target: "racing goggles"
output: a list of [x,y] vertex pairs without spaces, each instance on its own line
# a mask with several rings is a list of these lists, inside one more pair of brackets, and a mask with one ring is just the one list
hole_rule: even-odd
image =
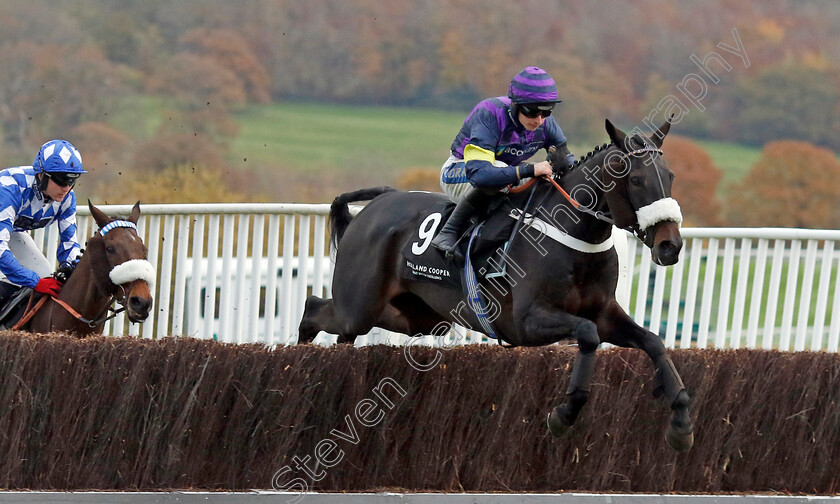
[[530,104],[523,104],[518,106],[520,111],[526,118],[535,118],[539,116],[546,118],[550,116],[555,105],[554,103],[532,103]]
[[49,172],[44,174],[51,179],[55,183],[59,186],[64,187],[71,187],[74,185],[81,174],[80,173],[62,172]]

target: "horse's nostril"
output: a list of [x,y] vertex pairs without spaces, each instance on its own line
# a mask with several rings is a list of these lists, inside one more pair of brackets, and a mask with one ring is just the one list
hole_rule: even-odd
[[676,263],[679,257],[680,247],[672,241],[661,242],[658,248],[658,257],[662,265],[671,265]]
[[148,312],[151,305],[151,301],[137,296],[132,296],[129,300],[129,307],[134,311],[140,313]]

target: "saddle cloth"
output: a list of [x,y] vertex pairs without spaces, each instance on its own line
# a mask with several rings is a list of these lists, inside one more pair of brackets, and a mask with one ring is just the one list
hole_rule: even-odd
[[[463,265],[446,259],[444,253],[431,246],[430,242],[454,210],[455,204],[447,200],[432,206],[402,250],[403,263],[400,274],[403,278],[419,281],[430,282],[453,289],[462,289],[463,283],[462,275]],[[512,206],[504,197],[491,211],[490,216],[484,222],[473,242],[471,257],[473,268],[483,276],[493,273],[498,262],[492,260],[509,238],[516,221],[508,216]],[[463,256],[465,256],[470,234],[476,223],[467,228],[458,244]]]

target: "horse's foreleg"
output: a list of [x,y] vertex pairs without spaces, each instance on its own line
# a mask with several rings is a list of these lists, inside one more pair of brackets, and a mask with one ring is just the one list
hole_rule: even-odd
[[570,336],[577,340],[578,349],[563,403],[552,410],[548,416],[548,427],[552,434],[559,436],[574,424],[580,412],[589,398],[591,380],[596,360],[595,353],[600,343],[597,327],[592,321],[567,313],[531,305],[523,319],[524,334],[521,344],[529,345],[545,345]]
[[655,334],[639,326],[615,303],[608,317],[600,324],[602,333],[610,337],[609,341],[623,347],[637,347],[644,351],[652,360],[655,368],[654,383],[654,397],[664,397],[672,412],[666,435],[667,443],[676,451],[684,451],[691,448],[694,440],[693,427],[690,417],[690,399],[682,381],[660,338]]
[[564,402],[559,406],[554,408],[548,416],[548,427],[552,434],[558,436],[564,433],[568,428],[574,424],[581,410],[589,398],[591,379],[593,374],[596,357],[595,352],[600,343],[599,337],[595,324],[587,320],[581,320],[575,328],[572,335],[578,342],[578,352],[575,358]]

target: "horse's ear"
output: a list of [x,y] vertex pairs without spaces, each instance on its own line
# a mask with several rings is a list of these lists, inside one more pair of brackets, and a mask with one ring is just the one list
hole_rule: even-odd
[[612,124],[609,119],[605,119],[605,127],[609,137],[612,143],[617,147],[623,151],[627,153],[627,148],[625,144],[626,140],[626,134]]
[[103,212],[97,208],[88,199],[88,205],[92,216],[97,224],[100,228],[104,226],[110,222],[110,218]]
[[651,141],[655,144],[657,148],[661,148],[665,137],[668,133],[670,129],[673,115],[666,120],[666,121],[653,135],[649,137]]
[[134,223],[136,224],[139,218],[141,212],[140,211],[140,201],[137,201],[132,209],[132,210],[128,218],[129,221]]

